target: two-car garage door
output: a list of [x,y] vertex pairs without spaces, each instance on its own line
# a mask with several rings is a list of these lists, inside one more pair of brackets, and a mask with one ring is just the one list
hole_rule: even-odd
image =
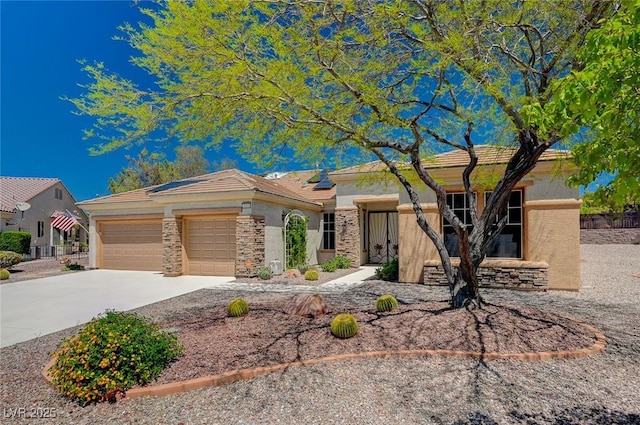
[[[236,217],[202,217],[188,218],[184,217],[182,232],[183,254],[183,273],[192,275],[235,276],[236,243]],[[99,228],[102,243],[100,267],[106,269],[153,271],[163,271],[162,223],[161,219],[148,220],[101,222]]]
[[106,222],[100,223],[99,228],[102,244],[102,259],[100,267],[106,269],[153,271],[162,271],[163,265],[162,224],[161,220],[144,220],[139,221],[119,222]]

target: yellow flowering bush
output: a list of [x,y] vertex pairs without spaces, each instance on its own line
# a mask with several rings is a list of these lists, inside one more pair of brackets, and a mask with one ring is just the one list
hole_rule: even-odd
[[107,311],[90,322],[73,337],[62,341],[53,354],[55,362],[49,371],[54,385],[65,396],[75,400],[84,405],[94,402],[115,400],[117,394],[137,384],[145,384],[155,379],[165,367],[181,353],[183,348],[175,335],[160,330],[158,326],[149,320],[134,313]]

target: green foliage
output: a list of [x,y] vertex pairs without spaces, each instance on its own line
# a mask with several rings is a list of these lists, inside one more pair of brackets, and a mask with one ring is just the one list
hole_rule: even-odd
[[176,148],[176,158],[174,162],[164,159],[164,154],[156,153],[150,153],[144,148],[136,158],[126,155],[128,164],[113,178],[109,179],[109,189],[111,193],[118,193],[150,186],[162,184],[207,173],[211,168],[209,163],[204,156],[204,150],[199,146],[182,145]]
[[307,259],[307,228],[309,220],[309,217],[299,217],[295,215],[291,215],[287,224],[286,231],[287,263],[286,268],[294,268],[301,265],[304,265]]
[[395,297],[389,294],[387,294],[379,297],[376,302],[376,308],[378,312],[390,312],[398,307],[398,302]]
[[320,267],[323,272],[335,272],[338,268],[338,264],[335,262],[331,260],[329,260],[321,265]]
[[614,177],[607,185],[607,194],[621,204],[625,198],[640,194],[640,97],[637,90],[640,85],[640,1],[625,1],[620,3],[619,11],[602,22],[600,27],[589,32],[586,41],[579,51],[578,57],[584,67],[580,70],[569,74],[556,84],[554,97],[544,108],[550,120],[560,119],[575,126],[587,126],[593,131],[571,148],[580,170],[569,181],[575,185],[587,185],[604,175],[610,174]]
[[63,267],[63,270],[68,271],[78,271],[85,270],[85,268],[83,265],[76,263],[69,263]]
[[318,280],[319,278],[319,273],[317,270],[313,269],[310,269],[306,271],[304,275],[305,276],[305,280],[314,281]]
[[347,269],[351,267],[351,263],[349,259],[342,255],[337,255],[323,264],[321,266],[322,271],[329,272],[333,272],[339,269]]
[[227,308],[228,316],[231,317],[239,317],[248,314],[249,310],[249,306],[247,302],[242,298],[238,298],[231,301]]
[[9,279],[10,275],[10,272],[7,270],[3,268],[1,269],[0,270],[0,280],[5,280]]
[[5,231],[0,234],[0,251],[12,251],[19,254],[27,254],[30,252],[31,234],[27,232],[19,231]]
[[93,402],[115,399],[117,393],[122,392],[135,385],[143,385],[154,380],[167,365],[174,360],[183,350],[175,335],[160,330],[158,326],[148,319],[129,312],[109,311],[93,319],[73,337],[62,341],[53,355],[55,362],[49,372],[55,387],[65,396],[83,405]]
[[258,277],[265,280],[271,279],[272,275],[272,272],[270,268],[271,267],[265,266],[259,269],[257,273]]
[[300,272],[301,274],[305,274],[308,270],[317,270],[316,266],[314,266],[310,265],[306,263],[304,264],[298,265],[297,268]]
[[22,261],[22,255],[12,251],[0,251],[0,268],[8,268],[17,264]]
[[332,320],[331,327],[331,333],[335,336],[343,339],[350,338],[356,335],[358,330],[358,324],[356,320],[352,315],[348,314],[339,314]]
[[377,278],[382,280],[389,281],[397,281],[398,277],[399,263],[397,258],[387,262],[383,263],[381,267],[380,267],[375,270],[375,274]]

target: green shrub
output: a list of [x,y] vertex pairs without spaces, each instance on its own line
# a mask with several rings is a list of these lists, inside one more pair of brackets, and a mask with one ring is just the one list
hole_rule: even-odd
[[331,259],[320,266],[322,271],[325,272],[335,272],[338,268],[337,264],[333,261]]
[[22,260],[22,255],[15,252],[9,251],[0,251],[0,268],[8,268],[21,262]]
[[159,330],[158,326],[146,318],[130,312],[108,311],[91,321],[73,337],[62,341],[53,355],[55,362],[49,371],[54,385],[63,395],[83,405],[104,400],[114,401],[117,394],[137,384],[143,385],[157,378],[161,371],[181,353],[183,348],[175,335]]
[[318,280],[319,278],[319,273],[318,271],[314,269],[310,269],[305,272],[305,280],[314,281]]
[[85,268],[83,265],[76,263],[72,263],[65,265],[63,268],[62,267],[63,271],[72,271],[85,270]]
[[301,274],[305,274],[308,270],[312,270],[316,268],[315,267],[305,263],[306,264],[302,264],[297,267]]
[[388,295],[383,295],[378,298],[376,304],[376,308],[378,312],[388,312],[393,310],[398,307],[398,303],[395,297],[391,295],[387,294]]
[[339,269],[347,269],[351,267],[351,263],[349,259],[342,255],[337,255],[323,264],[321,266],[322,271],[327,272],[333,272]]
[[3,268],[1,269],[0,270],[0,280],[5,280],[9,279],[10,275],[10,272],[7,270]]
[[382,264],[381,267],[376,269],[375,273],[377,278],[382,280],[389,281],[398,281],[398,260],[397,258]]
[[258,277],[262,279],[267,280],[271,279],[272,275],[272,273],[270,267],[264,266],[259,269],[257,273]]
[[233,317],[239,317],[248,314],[249,310],[248,304],[243,298],[239,298],[234,300],[229,304],[227,308],[228,316]]
[[331,324],[331,333],[335,336],[339,338],[350,338],[357,334],[358,329],[358,325],[356,319],[352,315],[348,314],[338,314],[333,320]]
[[27,232],[17,231],[5,231],[0,234],[0,251],[12,251],[19,254],[28,254],[30,251],[31,238],[31,234]]

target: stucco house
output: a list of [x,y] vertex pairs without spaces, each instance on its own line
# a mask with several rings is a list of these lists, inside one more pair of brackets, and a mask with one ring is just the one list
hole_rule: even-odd
[[[7,230],[23,231],[31,233],[31,246],[53,246],[62,244],[68,241],[72,242],[76,240],[86,242],[86,233],[84,229],[88,226],[88,219],[82,210],[77,207],[75,200],[69,191],[59,179],[51,178],[0,177],[0,232]],[[64,214],[73,217],[65,221],[66,225],[59,224],[62,220],[55,221],[57,217]],[[24,211],[20,211],[21,204],[27,203],[30,207]],[[73,223],[74,219],[80,226],[76,227]]]
[[[314,170],[257,176],[237,170],[227,170],[166,184],[86,201],[78,204],[90,213],[91,267],[162,271],[167,276],[186,274],[252,276],[262,266],[274,260],[284,261],[283,227],[286,215],[295,210],[309,218],[307,255],[310,264],[321,263],[337,254],[345,255],[356,265],[382,263],[398,257],[401,282],[442,284],[444,277],[434,245],[418,227],[408,196],[378,161],[329,173]],[[489,286],[514,286],[519,288],[578,290],[580,286],[579,265],[579,190],[565,186],[563,176],[573,168],[565,151],[551,150],[544,154],[536,168],[517,185],[509,204],[509,223],[482,264],[482,284]],[[448,199],[459,216],[464,217],[468,211],[460,177],[467,160],[465,152],[454,151],[436,155],[427,167],[450,192]],[[479,182],[476,190],[480,210],[497,172],[504,167],[512,152],[507,149],[484,145],[476,148],[481,161],[473,181]],[[457,242],[448,225],[442,222],[432,191],[425,189],[419,194],[429,223],[443,234],[450,253],[455,257]]]

